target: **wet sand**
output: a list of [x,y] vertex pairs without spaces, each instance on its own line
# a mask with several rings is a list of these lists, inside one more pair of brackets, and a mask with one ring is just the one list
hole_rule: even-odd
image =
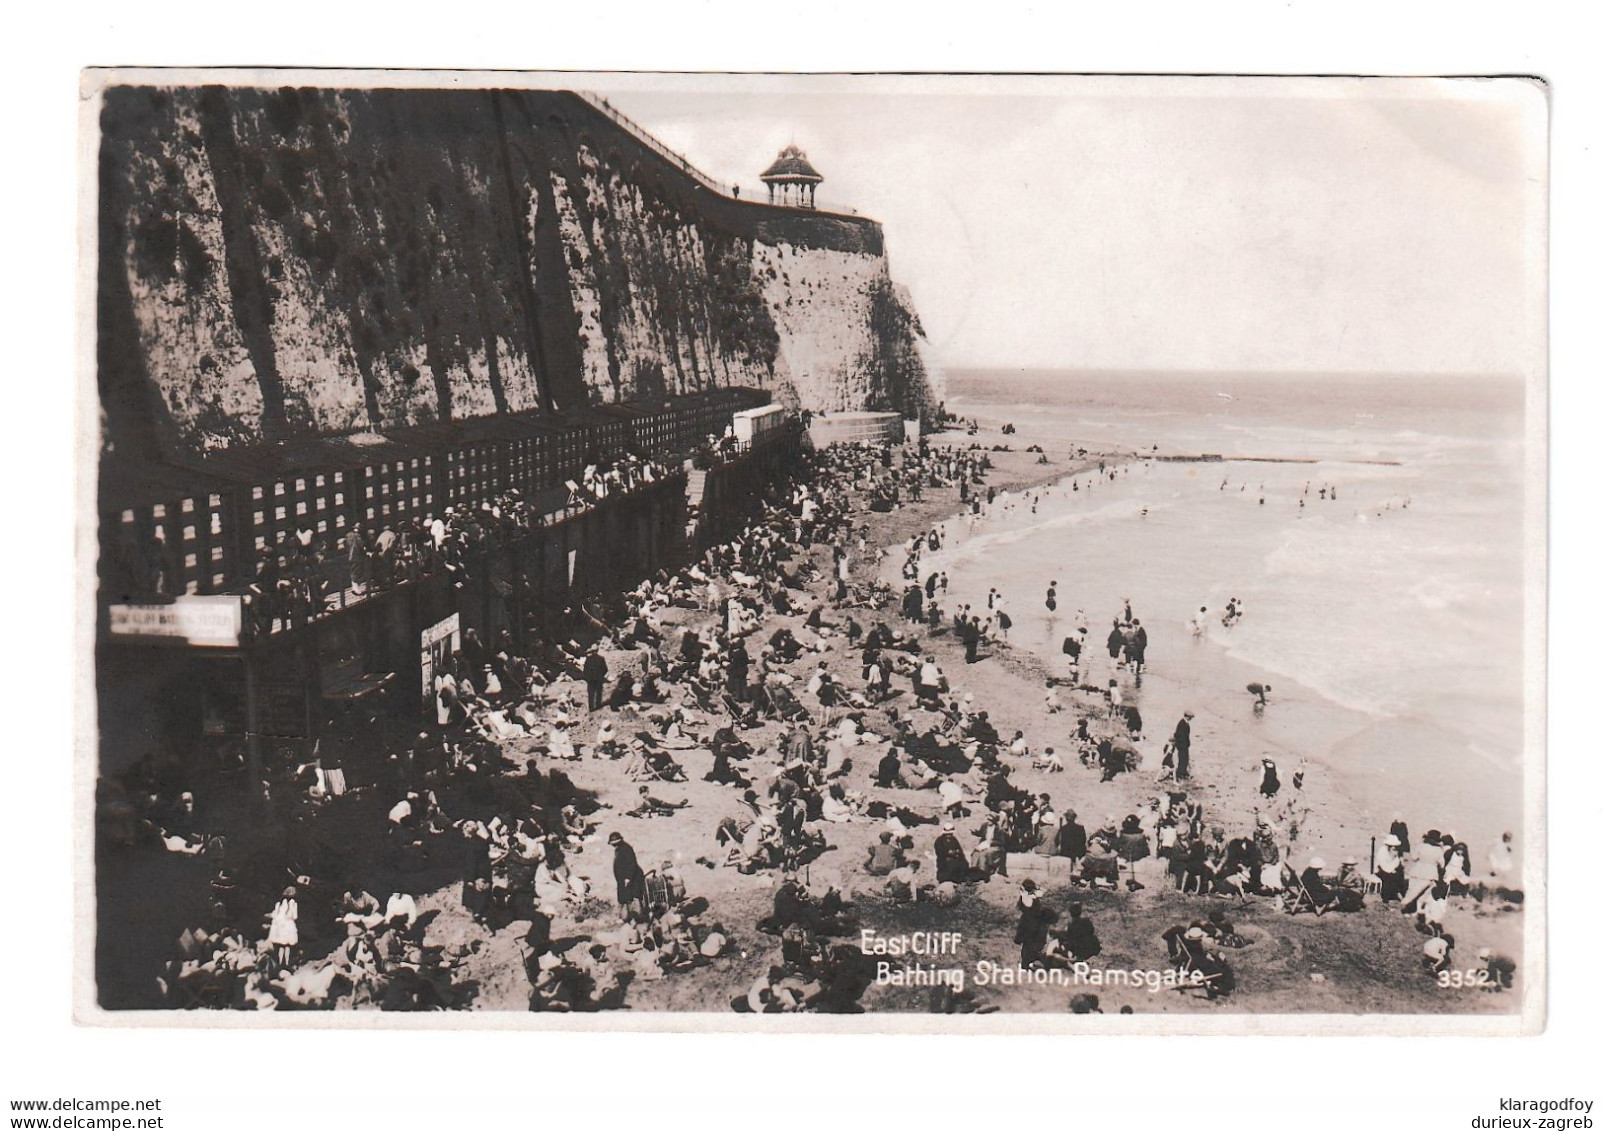
[[[1157,752],[1184,710],[1193,709],[1193,765],[1206,765],[1218,785],[1257,790],[1261,758],[1272,757],[1288,790],[1293,769],[1306,762],[1305,790],[1312,819],[1305,824],[1302,845],[1327,859],[1354,853],[1367,864],[1370,837],[1384,837],[1394,813],[1402,812],[1416,836],[1433,827],[1468,841],[1475,874],[1485,871],[1485,853],[1506,830],[1521,844],[1520,765],[1508,756],[1490,762],[1459,734],[1433,720],[1430,710],[1413,714],[1356,710],[1282,672],[1268,670],[1233,655],[1231,633],[1212,616],[1203,638],[1190,634],[1172,594],[1140,574],[1111,573],[1094,548],[1130,524],[1148,521],[1139,515],[1139,497],[1128,486],[1103,483],[1098,489],[1102,515],[1088,537],[1097,541],[1067,567],[1055,618],[1039,603],[1048,577],[1040,580],[1038,592],[1004,592],[1015,625],[1010,635],[1016,649],[1034,654],[1045,672],[1060,676],[1069,670],[1057,646],[1073,628],[1076,594],[1127,594],[1150,637],[1148,668],[1134,688],[1127,673],[1111,666],[1104,644],[1117,599],[1086,609],[1090,627],[1080,680],[1102,688],[1114,677],[1143,715],[1150,749]],[[951,598],[983,610],[986,590],[996,582],[992,546],[976,557],[965,553],[965,543],[1007,531],[1021,520],[1015,515],[948,524],[954,537],[926,562],[951,576]],[[1295,579],[1256,578],[1252,616],[1261,616],[1265,586],[1295,586]],[[1273,686],[1268,707],[1258,712],[1245,688],[1253,680]],[[1061,514],[1060,498],[1042,501],[1042,519]],[[1343,610],[1332,607],[1319,615],[1340,618]],[[1139,477],[1141,464],[1126,465]],[[1052,486],[1059,497],[1067,486]]]

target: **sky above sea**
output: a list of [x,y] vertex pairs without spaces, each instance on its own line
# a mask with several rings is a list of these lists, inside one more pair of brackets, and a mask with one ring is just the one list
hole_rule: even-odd
[[765,194],[757,176],[785,144],[799,144],[825,179],[818,198],[882,221],[892,274],[909,288],[935,351],[947,364],[1098,368],[1530,374],[1538,369],[1545,278],[1546,103],[1540,87],[1524,80],[1057,77],[637,76],[602,92],[644,127],[716,179],[741,185],[746,199]]

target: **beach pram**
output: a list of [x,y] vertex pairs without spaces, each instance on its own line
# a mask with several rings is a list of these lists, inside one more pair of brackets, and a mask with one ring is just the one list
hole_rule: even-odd
[[654,870],[647,873],[645,878],[646,896],[645,902],[648,909],[654,913],[659,908],[666,910],[677,906],[685,902],[686,892],[683,881],[673,874]]
[[1079,880],[1088,886],[1094,887],[1098,881],[1105,881],[1116,889],[1119,885],[1120,860],[1116,855],[1111,854],[1105,857],[1089,856],[1083,857],[1080,863]]

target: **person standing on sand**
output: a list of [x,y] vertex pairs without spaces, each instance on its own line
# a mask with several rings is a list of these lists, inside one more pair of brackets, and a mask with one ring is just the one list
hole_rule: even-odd
[[1194,716],[1193,711],[1187,710],[1177,724],[1171,739],[1175,758],[1175,780],[1180,781],[1189,778],[1189,765],[1191,730],[1190,721]]
[[1272,686],[1254,681],[1246,685],[1246,689],[1255,697],[1254,709],[1260,711],[1267,705],[1267,693],[1272,690]]
[[603,706],[605,681],[608,673],[608,666],[598,647],[592,646],[583,663],[582,672],[588,691],[588,709],[593,713]]
[[1405,855],[1411,851],[1411,843],[1407,824],[1401,812],[1397,812],[1392,815],[1389,833],[1397,837],[1401,853]]
[[270,914],[270,923],[267,941],[272,948],[275,961],[279,970],[287,970],[292,966],[298,947],[298,913],[297,890],[293,885],[284,890],[282,898],[276,903]]
[[747,685],[749,676],[750,658],[743,640],[737,639],[730,648],[727,656],[726,685],[731,697],[738,702],[745,702],[748,697]]
[[1278,794],[1281,784],[1279,780],[1276,765],[1270,758],[1266,757],[1262,761],[1262,775],[1260,785],[1260,793],[1266,798],[1273,798]]
[[1040,962],[1049,937],[1049,929],[1057,917],[1056,912],[1044,905],[1038,896],[1035,883],[1031,878],[1022,881],[1022,890],[1017,906],[1020,916],[1016,929],[1014,941],[1021,946],[1020,965],[1027,968]]
[[1046,595],[1045,602],[1046,607],[1049,613],[1055,613],[1057,606],[1057,583],[1054,579],[1049,585]]
[[614,848],[613,868],[616,885],[616,897],[625,922],[644,915],[645,877],[634,850],[617,831],[608,835],[608,844]]
[[1144,658],[1148,640],[1147,632],[1138,619],[1133,621],[1133,633],[1126,647],[1131,665],[1138,675],[1144,668]]

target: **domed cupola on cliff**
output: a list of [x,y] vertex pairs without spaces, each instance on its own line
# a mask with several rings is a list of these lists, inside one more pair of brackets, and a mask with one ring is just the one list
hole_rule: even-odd
[[805,153],[796,145],[790,144],[785,147],[760,178],[768,187],[770,203],[809,208],[816,207],[815,195],[816,187],[824,179],[808,160]]

